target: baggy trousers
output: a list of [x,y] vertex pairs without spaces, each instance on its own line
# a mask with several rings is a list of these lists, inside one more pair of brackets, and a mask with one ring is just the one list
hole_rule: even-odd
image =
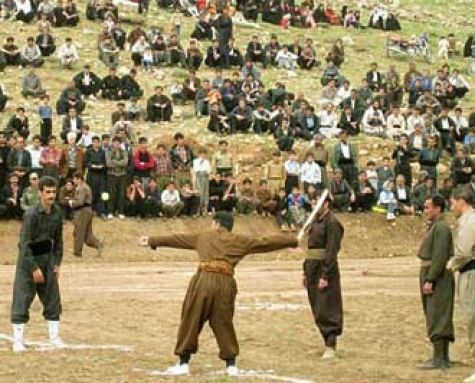
[[234,309],[237,292],[237,286],[233,276],[199,270],[193,277],[190,282],[182,308],[181,321],[178,333],[177,342],[175,350],[175,355],[189,355],[198,352],[198,339],[205,323],[208,322],[216,338],[220,352],[219,357],[223,360],[229,360],[235,358],[239,352],[239,348],[233,324]]
[[62,311],[58,281],[56,276],[53,272],[53,266],[49,259],[49,255],[36,256],[35,259],[43,274],[45,279],[45,283],[36,285],[33,280],[32,273],[21,260],[17,263],[15,278],[13,288],[13,299],[11,309],[11,322],[14,324],[23,324],[29,322],[29,308],[37,294],[43,306],[43,316],[45,320],[58,321]]
[[92,229],[92,225],[93,213],[91,207],[84,207],[74,212],[73,222],[74,226],[73,236],[74,240],[73,251],[75,255],[81,255],[83,246],[85,244],[88,246],[98,249],[100,243],[98,239],[94,236]]
[[468,328],[468,338],[470,347],[474,350],[475,346],[475,270],[470,270],[459,274],[458,281],[458,297],[463,310],[465,314]]
[[341,335],[343,330],[343,315],[340,276],[338,267],[328,277],[329,286],[322,290],[318,289],[318,282],[322,275],[323,260],[306,259],[303,266],[307,284],[307,291],[309,300],[316,325],[322,336],[327,347],[336,347],[336,337]]

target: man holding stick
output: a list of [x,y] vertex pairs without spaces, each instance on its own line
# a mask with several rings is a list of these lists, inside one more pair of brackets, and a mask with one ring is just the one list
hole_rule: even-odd
[[[448,270],[455,272],[459,271],[458,280],[458,298],[467,319],[469,345],[471,349],[471,353],[475,358],[475,211],[472,207],[475,201],[473,191],[467,187],[459,187],[453,193],[451,200],[451,206],[455,216],[458,218],[458,224],[455,245],[454,257],[451,258],[447,265]],[[475,382],[475,374],[465,380],[466,383],[471,383]]]
[[341,335],[343,330],[343,315],[340,276],[337,257],[340,250],[344,232],[343,226],[331,211],[331,200],[326,189],[299,235],[299,239],[303,237],[305,230],[309,229],[307,254],[303,266],[303,284],[306,289],[316,325],[324,339],[325,349],[321,359],[333,359],[336,355],[337,337]]
[[233,276],[235,267],[246,254],[268,252],[285,248],[297,246],[297,238],[287,235],[264,236],[257,238],[253,238],[231,233],[234,224],[232,214],[225,212],[217,212],[213,218],[212,230],[200,233],[186,234],[176,234],[152,237],[144,236],[140,238],[140,245],[149,246],[153,249],[160,247],[167,247],[196,250],[200,260],[197,273],[191,279],[182,309],[181,319],[175,353],[179,357],[179,361],[176,365],[169,368],[166,373],[172,375],[182,375],[189,374],[189,363],[192,355],[198,351],[198,338],[204,325],[208,320],[216,338],[220,350],[219,357],[226,362],[226,374],[231,375],[237,375],[236,358],[239,352],[239,348],[233,324],[233,319],[237,289],[236,282]]

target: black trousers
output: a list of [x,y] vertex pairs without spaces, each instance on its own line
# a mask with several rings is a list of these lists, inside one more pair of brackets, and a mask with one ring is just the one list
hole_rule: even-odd
[[27,269],[24,261],[20,260],[17,265],[13,290],[13,299],[11,309],[11,322],[14,324],[22,324],[29,322],[29,308],[37,294],[43,306],[43,316],[45,320],[58,321],[62,310],[60,297],[59,286],[57,278],[53,271],[53,266],[49,259],[49,255],[43,255],[35,258],[45,278],[45,283],[38,285],[34,283],[31,271]]
[[92,195],[92,209],[99,214],[105,214],[104,204],[102,200],[102,194],[106,188],[106,177],[104,173],[94,172],[89,170],[87,176],[87,184],[91,187]]
[[127,183],[127,175],[119,176],[109,174],[107,178],[107,187],[109,195],[108,208],[108,214],[115,214],[116,212],[119,214],[124,214],[125,210],[125,194]]
[[46,118],[41,120],[40,127],[40,140],[42,144],[46,146],[48,144],[48,140],[49,138],[52,134],[52,119],[50,118]]
[[321,334],[327,347],[336,347],[336,341],[338,336],[342,334],[343,328],[343,315],[340,278],[338,265],[331,275],[327,275],[329,284],[327,288],[320,290],[318,288],[318,282],[322,275],[323,260],[305,259],[303,266],[304,274],[306,278],[308,299],[314,316],[315,323]]

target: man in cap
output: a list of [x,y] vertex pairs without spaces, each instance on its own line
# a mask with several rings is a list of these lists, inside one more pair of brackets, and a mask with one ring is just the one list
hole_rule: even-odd
[[176,234],[152,237],[144,236],[140,238],[140,245],[149,246],[153,249],[160,247],[168,247],[184,249],[196,249],[200,259],[198,270],[190,282],[183,306],[175,353],[179,358],[179,362],[167,370],[167,374],[174,375],[182,375],[189,374],[189,363],[192,355],[198,351],[198,337],[204,325],[208,320],[215,335],[220,350],[219,357],[226,362],[226,374],[235,375],[239,372],[236,366],[236,358],[239,352],[239,348],[233,324],[234,307],[237,290],[236,282],[233,277],[235,267],[246,254],[267,252],[285,248],[297,246],[297,238],[287,235],[260,236],[253,238],[231,233],[234,223],[232,215],[226,212],[219,212],[214,215],[211,231],[187,234]]

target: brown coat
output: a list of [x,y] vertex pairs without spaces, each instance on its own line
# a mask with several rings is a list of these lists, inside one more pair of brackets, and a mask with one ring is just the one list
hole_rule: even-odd
[[253,238],[230,232],[225,229],[221,228],[220,229],[206,232],[190,234],[175,234],[167,236],[163,236],[151,237],[148,241],[153,250],[159,246],[186,249],[195,249],[199,256],[200,261],[220,260],[228,262],[235,267],[246,254],[268,252],[284,248],[297,246],[297,240],[295,236],[283,235],[262,236],[257,238]]
[[[63,179],[68,176],[69,166],[69,148],[70,147],[66,146],[62,149],[62,153],[60,161],[60,175]],[[76,172],[83,173],[84,169],[84,152],[78,145],[76,148]]]

